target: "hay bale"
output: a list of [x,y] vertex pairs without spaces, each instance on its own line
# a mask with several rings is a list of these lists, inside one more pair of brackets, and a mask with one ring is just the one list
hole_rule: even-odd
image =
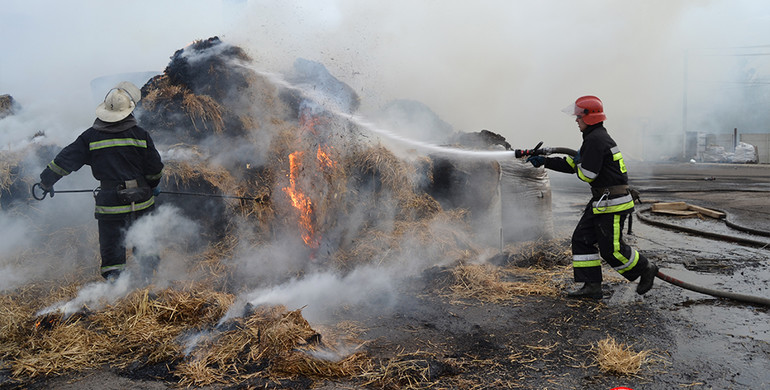
[[[158,204],[171,204],[181,209],[186,215],[200,223],[203,228],[203,234],[213,240],[221,239],[226,234],[231,217],[240,213],[238,200],[219,197],[217,195],[230,195],[234,193],[238,185],[235,179],[229,171],[223,167],[212,164],[205,160],[192,160],[188,161],[166,161],[162,181],[160,187],[168,194],[161,194]],[[185,193],[178,195],[171,192]],[[185,194],[199,194],[197,195],[183,195]]]
[[286,116],[287,108],[276,99],[278,89],[248,66],[252,60],[243,49],[221,41],[218,37],[197,41],[175,53],[163,74],[155,77],[142,87],[142,98],[136,111],[142,125],[151,131],[159,143],[198,142],[212,136],[225,137],[233,139],[242,138],[259,129],[265,121]]
[[20,107],[10,94],[4,94],[0,96],[0,120],[8,116],[15,115],[15,113],[19,111]]
[[250,62],[251,58],[239,47],[221,41],[217,36],[202,40],[197,40],[186,47],[176,51],[164,72],[168,77],[171,84],[183,86],[196,95],[207,95],[219,102],[228,100],[232,94],[249,87],[249,72],[241,67],[233,66],[233,62]]
[[351,190],[357,192],[366,192],[378,194],[385,193],[394,194],[396,198],[408,198],[412,196],[416,187],[414,180],[416,173],[415,168],[397,157],[392,152],[381,145],[357,149],[348,155],[344,164],[350,168],[349,174],[351,182]]
[[468,160],[444,157],[439,154],[430,155],[432,162],[432,182],[426,191],[440,202],[445,209],[456,209],[460,208],[469,210],[473,215],[482,215],[492,207],[497,197],[500,178],[500,164],[496,161],[488,161]]
[[25,159],[28,158],[29,148],[25,148],[25,150],[19,151],[0,151],[0,206],[3,210],[7,210],[20,203],[31,199],[31,186],[40,179],[33,176],[26,166]]

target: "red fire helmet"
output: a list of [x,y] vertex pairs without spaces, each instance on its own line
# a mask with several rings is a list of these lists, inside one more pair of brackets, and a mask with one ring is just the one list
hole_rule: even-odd
[[597,96],[583,96],[579,98],[572,104],[565,108],[563,111],[571,115],[580,115],[586,124],[591,125],[604,121],[606,117],[603,110],[603,103]]

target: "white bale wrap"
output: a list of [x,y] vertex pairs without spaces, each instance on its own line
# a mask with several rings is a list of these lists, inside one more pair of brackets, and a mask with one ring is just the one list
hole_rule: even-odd
[[553,235],[553,225],[551,204],[552,200],[550,182],[545,169],[532,167],[530,163],[517,159],[513,159],[500,162],[501,170],[501,221],[503,242],[506,244],[541,239],[551,239]]

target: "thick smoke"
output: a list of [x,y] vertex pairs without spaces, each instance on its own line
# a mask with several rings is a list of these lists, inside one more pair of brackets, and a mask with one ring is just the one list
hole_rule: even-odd
[[[37,142],[62,148],[93,122],[96,101],[105,91],[93,91],[94,81],[103,77],[162,71],[172,53],[192,41],[217,35],[249,51],[256,65],[268,72],[285,73],[299,57],[322,63],[361,97],[361,108],[351,119],[364,123],[400,99],[419,101],[455,130],[470,131],[489,129],[505,136],[515,148],[531,147],[540,141],[552,146],[576,147],[581,141],[576,125],[558,110],[581,95],[595,94],[604,100],[608,117],[607,125],[629,158],[646,156],[651,146],[665,156],[664,144],[675,150],[682,134],[685,76],[688,81],[688,130],[719,131],[724,128],[759,128],[762,121],[745,122],[750,115],[724,115],[720,113],[757,112],[767,105],[763,56],[737,56],[741,51],[702,48],[728,48],[767,45],[770,7],[762,2],[717,0],[683,2],[553,1],[408,1],[363,2],[354,0],[292,2],[266,1],[138,1],[121,3],[85,0],[61,2],[17,0],[3,2],[0,22],[6,38],[0,45],[0,94],[11,94],[23,109],[18,114],[0,120],[0,148],[22,152]],[[400,270],[365,267],[343,275],[321,272],[287,280],[285,275],[307,260],[302,252],[278,240],[262,248],[241,248],[233,260],[248,275],[257,275],[267,285],[241,296],[242,303],[285,303],[320,321],[324,314],[346,305],[374,305],[387,308],[393,302],[396,279],[436,262],[430,247],[396,263],[404,265]],[[61,194],[39,203],[34,220],[19,218],[7,212],[0,213],[0,234],[19,240],[4,240],[0,248],[0,289],[17,287],[27,280],[78,269],[95,270],[99,264],[90,196]],[[132,231],[129,245],[166,245],[192,239],[195,225],[168,208]],[[77,248],[70,247],[56,258],[40,258],[36,265],[18,264],[19,253],[44,247],[49,233],[80,227],[71,237]],[[86,167],[61,181],[56,188],[93,188],[95,184]],[[87,285],[71,306],[94,302],[104,284]],[[157,242],[141,237],[155,229],[165,232]],[[436,134],[413,134],[416,141],[434,140]],[[213,159],[226,162],[237,148]],[[747,80],[756,82],[752,90],[740,89]],[[386,128],[375,137],[388,138],[386,132],[400,130]]]
[[[27,111],[34,110],[40,124],[29,129],[69,132],[58,140],[68,139],[92,119],[92,80],[109,74],[163,70],[169,54],[192,40],[218,35],[249,49],[268,70],[284,71],[299,57],[317,60],[358,91],[366,108],[373,112],[392,99],[412,99],[423,102],[458,130],[490,129],[521,145],[564,143],[571,136],[579,144],[579,135],[568,117],[561,116],[559,109],[582,94],[596,94],[606,101],[609,119],[607,123],[630,150],[645,135],[682,131],[683,66],[685,50],[739,47],[767,44],[769,5],[756,1],[626,2],[595,0],[584,2],[543,1],[535,2],[492,0],[469,4],[464,1],[411,1],[363,2],[351,0],[296,2],[260,0],[187,1],[184,6],[172,1],[140,1],[116,4],[94,1],[49,2],[18,0],[4,3],[0,23],[6,32],[0,62],[0,92],[12,94]],[[768,103],[754,96],[749,111],[739,93],[725,93],[749,77],[761,80],[765,57],[718,57],[735,51],[715,50],[716,55],[691,57],[689,66],[711,70],[704,79],[693,74],[691,103],[690,121],[695,127],[717,107],[725,112],[754,112]],[[7,146],[11,125],[0,124],[1,144]],[[708,81],[725,82],[705,91],[697,84]],[[720,127],[745,128],[740,118]],[[715,58],[733,63],[721,66],[714,63]],[[761,84],[753,88],[766,97]]]
[[[577,126],[558,110],[581,95],[594,94],[605,100],[609,128],[630,158],[658,154],[670,144],[681,142],[684,59],[686,49],[766,44],[770,6],[752,1],[620,2],[598,0],[582,2],[546,1],[542,2],[500,1],[475,2],[455,1],[430,2],[400,1],[379,2],[335,1],[285,5],[270,1],[250,1],[241,27],[231,35],[245,41],[265,63],[286,65],[299,55],[319,60],[362,94],[363,108],[373,112],[394,99],[411,99],[423,102],[457,130],[476,131],[485,127],[503,135],[516,147],[528,147],[542,140],[551,145],[576,147],[581,142]],[[700,60],[711,69],[709,79],[722,82],[746,80],[737,69],[760,71],[765,57],[726,57],[734,65],[729,68],[714,66],[712,57]],[[711,116],[715,109],[729,113],[742,106],[742,99],[725,100],[719,90],[699,91],[705,101],[689,108],[692,119]],[[764,100],[752,103],[755,111],[768,104],[768,90],[764,90]],[[718,132],[722,125],[689,129]]]

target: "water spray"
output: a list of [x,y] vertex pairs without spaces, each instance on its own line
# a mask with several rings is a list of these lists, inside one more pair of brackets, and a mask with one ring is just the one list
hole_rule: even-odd
[[[315,101],[322,105],[328,112],[345,119],[371,131],[389,138],[426,150],[457,156],[463,156],[473,158],[488,158],[493,159],[511,157],[519,158],[531,156],[545,156],[553,154],[561,154],[576,156],[578,152],[573,149],[562,147],[542,147],[543,142],[538,143],[533,149],[518,149],[511,151],[480,151],[464,150],[436,145],[407,138],[381,128],[357,115],[348,114],[329,106],[327,99],[316,97]],[[770,299],[749,296],[710,289],[690,284],[669,276],[658,270],[657,277],[678,287],[718,297],[731,299],[744,302],[770,306]],[[290,83],[278,74],[264,72],[249,64],[239,63],[238,65],[253,71],[268,79],[276,85],[295,91],[312,98],[312,91],[307,91]],[[631,223],[629,219],[629,229]]]

